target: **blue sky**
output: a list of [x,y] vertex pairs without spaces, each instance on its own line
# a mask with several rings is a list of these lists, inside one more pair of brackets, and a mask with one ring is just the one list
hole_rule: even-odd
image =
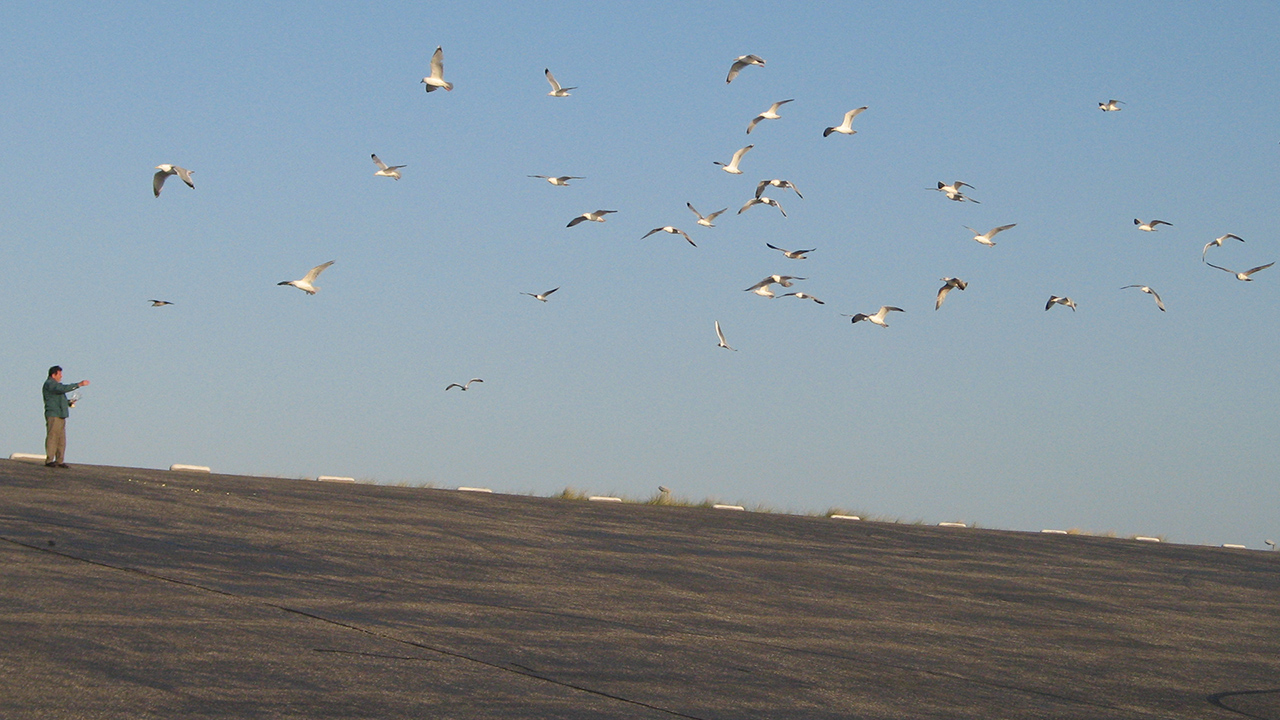
[[[835,506],[872,515],[1013,529],[1074,528],[1257,547],[1279,534],[1277,268],[1245,284],[1200,262],[1204,243],[1230,231],[1247,241],[1210,249],[1209,262],[1242,270],[1279,259],[1274,193],[1280,179],[1280,8],[1272,5],[975,3],[735,7],[681,3],[559,3],[527,10],[506,4],[74,5],[5,9],[1,26],[0,270],[3,286],[0,440],[9,452],[39,452],[44,434],[37,389],[49,364],[92,382],[69,424],[69,461],[154,467],[195,462],[225,473],[351,477],[547,494],[567,487],[646,498],[662,483],[681,495],[807,512]],[[809,278],[793,287],[827,301],[767,300],[741,290],[774,272]],[[789,178],[805,195],[771,191],[790,217],[764,206],[735,214],[762,178]],[[420,81],[438,44],[455,91],[425,94]],[[157,200],[150,176],[161,162],[195,170],[195,191],[172,178]],[[316,296],[275,285],[330,259]],[[926,188],[958,178],[982,204],[956,203]],[[852,136],[821,137],[849,109],[866,105]],[[883,329],[839,315],[902,306]],[[963,230],[1017,223],[988,249]],[[932,300],[945,275],[969,281],[936,312]],[[729,63],[746,52],[768,60],[725,84]],[[405,167],[401,181],[375,177],[369,153]],[[713,230],[696,226],[686,201],[705,213],[728,207]],[[740,177],[714,167],[750,141]],[[788,97],[779,118],[744,133],[753,116]],[[612,208],[607,223],[564,227],[576,214]],[[807,261],[788,260],[764,244],[817,249]],[[573,95],[552,99],[541,71],[548,66]],[[690,232],[698,248],[670,235],[640,236],[668,223]],[[585,176],[564,189],[526,176],[532,174]],[[1080,310],[1042,309],[1049,294],[1072,296]],[[1136,231],[1132,218],[1172,222],[1155,234]],[[562,287],[545,305],[518,293]],[[1156,288],[1169,310],[1132,288],[1133,282]],[[717,319],[737,353],[716,347]],[[1110,97],[1127,102],[1117,114],[1097,110]],[[444,385],[482,377],[465,395]]]

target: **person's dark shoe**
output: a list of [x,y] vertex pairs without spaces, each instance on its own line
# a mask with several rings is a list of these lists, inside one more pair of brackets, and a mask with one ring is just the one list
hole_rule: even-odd
[[47,467],[57,467],[57,463],[55,462],[48,462],[44,464]]
[[57,463],[56,467],[61,468],[67,468],[71,467],[68,464],[64,463]]

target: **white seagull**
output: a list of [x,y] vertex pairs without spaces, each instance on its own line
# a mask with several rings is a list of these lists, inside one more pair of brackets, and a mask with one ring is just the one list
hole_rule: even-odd
[[1221,247],[1224,240],[1229,239],[1234,239],[1243,242],[1245,241],[1238,236],[1230,233],[1228,233],[1217,238],[1207,243],[1206,244],[1202,252],[1202,262],[1205,262],[1205,256],[1209,247],[1214,246]]
[[791,296],[796,297],[799,299],[808,299],[813,301],[818,304],[825,304],[825,302],[813,296],[803,292],[790,292],[777,297],[786,297]]
[[153,175],[153,188],[154,196],[158,198],[165,182],[168,176],[176,174],[190,187],[194,190],[194,185],[191,176],[193,171],[171,164],[162,164],[155,167],[159,171]]
[[539,294],[523,292],[519,294],[527,295],[545,303],[550,295],[558,290],[560,288],[558,287],[552,289]]
[[320,274],[330,266],[334,264],[334,261],[329,261],[311,269],[304,277],[298,280],[284,281],[277,283],[279,285],[288,285],[293,286],[305,292],[309,295],[314,295],[320,289],[313,284]]
[[1172,227],[1171,223],[1160,220],[1154,220],[1148,223],[1145,223],[1140,220],[1135,218],[1133,222],[1139,230],[1150,232],[1156,231],[1158,225],[1167,225]]
[[742,172],[738,167],[740,161],[745,154],[755,146],[753,144],[744,147],[733,154],[730,164],[726,164],[718,161],[713,161],[713,164],[718,165],[726,172],[733,174],[742,174]]
[[1273,262],[1260,266],[1252,268],[1246,271],[1238,272],[1219,266],[1209,263],[1205,263],[1212,267],[1234,274],[1237,280],[1244,281],[1253,281],[1249,276],[1257,272],[1270,267],[1275,264],[1274,260]]
[[973,239],[981,244],[988,246],[994,246],[997,244],[993,240],[994,236],[1003,231],[1016,226],[1016,223],[996,227],[984,233],[980,233],[971,227],[963,226],[968,230],[974,233]]
[[750,207],[760,204],[770,205],[776,208],[782,213],[783,217],[787,217],[785,212],[781,206],[777,201],[765,196],[759,196],[751,199],[739,210],[737,214],[740,214]]
[[697,247],[688,234],[681,230],[672,226],[662,226],[664,227],[655,228],[651,230],[642,237],[642,239],[646,238],[658,232],[664,232],[670,234],[682,236],[690,245]]
[[779,101],[774,103],[765,111],[753,118],[746,131],[749,135],[759,122],[763,120],[780,119],[781,117],[778,113],[780,106],[793,101],[794,99]]
[[778,275],[775,274],[767,277],[754,285],[743,290],[770,298],[776,297],[769,286],[776,284],[786,287],[790,287],[793,285],[792,280],[805,280],[806,278]]
[[[728,345],[717,319],[715,322],[715,329],[718,340],[718,347],[724,348],[733,351],[737,350]],[[664,488],[663,488],[663,492],[670,492]]]
[[808,259],[805,255],[816,250],[816,248],[804,250],[788,250],[778,247],[766,242],[766,246],[772,249],[782,252],[784,256],[790,259]]
[[981,203],[963,194],[960,189],[962,187],[968,187],[974,190],[973,186],[961,181],[955,181],[949,185],[945,184],[941,181],[938,181],[936,190],[945,194],[948,199],[959,202],[966,201],[973,202],[979,204]]
[[944,284],[938,291],[935,304],[935,310],[939,309],[947,296],[952,289],[958,289],[962,291],[967,288],[967,282],[955,277],[946,277],[941,279]]
[[723,209],[705,216],[700,213],[687,201],[686,206],[698,217],[697,224],[705,227],[712,228],[716,226],[713,223],[716,217],[725,212],[728,208]]
[[1119,289],[1138,288],[1142,292],[1152,295],[1160,311],[1165,311],[1165,307],[1159,295],[1148,286],[1136,284],[1130,284]]
[[408,165],[388,166],[380,160],[376,154],[371,154],[372,162],[380,169],[375,172],[375,176],[390,177],[398,181],[401,177],[399,169]]
[[749,65],[765,66],[766,61],[758,56],[753,54],[748,54],[736,58],[732,64],[726,79],[726,83],[730,83],[737,77],[741,70]]
[[1047,312],[1054,304],[1062,305],[1071,308],[1074,312],[1076,309],[1076,303],[1068,297],[1051,296],[1044,307]]
[[1123,109],[1118,106],[1125,103],[1121,101],[1112,99],[1107,102],[1099,102],[1099,107],[1100,111],[1109,112],[1119,111]]
[[431,58],[431,73],[428,77],[424,77],[420,82],[426,85],[425,91],[429,93],[439,88],[450,91],[454,88],[453,84],[443,79],[443,57],[442,48],[438,46]]
[[790,189],[794,191],[799,198],[803,199],[797,188],[789,181],[781,179],[772,179],[770,180],[763,180],[758,183],[756,188],[755,195],[757,198],[761,196],[765,187],[770,186],[782,189]]
[[558,176],[558,177],[539,175],[530,175],[527,177],[543,179],[546,180],[551,184],[555,186],[568,186],[570,180],[579,179],[583,179],[585,178],[574,176]]
[[857,131],[853,130],[851,126],[853,119],[868,108],[864,106],[847,112],[844,116],[842,124],[838,126],[829,127],[824,130],[823,136],[826,137],[833,133],[839,133],[847,135],[855,135]]
[[579,216],[574,218],[568,223],[566,227],[572,227],[582,222],[589,220],[595,222],[606,222],[605,215],[617,212],[612,210],[597,210],[593,212],[586,212]]
[[901,308],[890,306],[882,306],[875,314],[871,315],[860,313],[852,315],[842,314],[843,316],[852,318],[851,322],[856,323],[864,320],[883,327],[888,327],[885,318],[887,313],[893,311],[904,312]]
[[548,69],[544,69],[544,73],[552,88],[552,92],[548,93],[549,96],[556,97],[566,97],[570,95],[569,90],[577,89],[577,86],[564,88],[559,84]]
[[445,389],[447,391],[455,387],[456,387],[463,391],[466,391],[472,383],[481,382],[485,382],[481,379],[477,378],[472,378],[465,384],[450,383]]

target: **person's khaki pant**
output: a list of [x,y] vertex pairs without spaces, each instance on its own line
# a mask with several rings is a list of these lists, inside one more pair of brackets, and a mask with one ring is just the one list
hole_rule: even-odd
[[66,446],[66,436],[65,429],[66,419],[58,417],[46,417],[46,463],[63,463]]

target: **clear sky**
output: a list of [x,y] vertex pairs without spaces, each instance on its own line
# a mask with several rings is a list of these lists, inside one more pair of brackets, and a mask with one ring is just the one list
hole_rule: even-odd
[[[68,424],[68,461],[153,467],[192,462],[230,473],[354,478],[550,494],[567,486],[643,499],[663,483],[679,495],[805,512],[836,506],[866,515],[1027,530],[1074,528],[1257,547],[1280,534],[1278,267],[1242,282],[1201,262],[1203,244],[1227,232],[1245,239],[1209,249],[1208,261],[1239,271],[1280,259],[1276,194],[1280,178],[1280,7],[1273,3],[764,3],[490,3],[125,4],[11,5],[0,13],[0,292],[1,296],[0,451],[42,451],[40,385],[50,364],[92,381]],[[793,288],[825,300],[765,299],[742,290],[772,273],[804,276]],[[770,189],[789,217],[767,206],[736,211],[764,178],[790,179],[805,196]],[[420,83],[439,44],[454,91],[425,93]],[[150,178],[160,162],[193,169],[196,190],[172,177],[155,199]],[[331,259],[315,297],[277,284]],[[961,179],[980,203],[952,202],[929,187]],[[886,329],[840,316],[897,305]],[[732,59],[750,52],[768,61],[724,83]],[[404,168],[401,181],[375,176],[370,153]],[[1012,224],[989,248],[964,229]],[[860,105],[854,136],[821,134]],[[713,166],[750,142],[739,177]],[[713,230],[697,226],[686,201],[705,213],[728,207]],[[969,281],[934,311],[942,276]],[[754,115],[783,99],[781,117],[744,132]],[[565,224],[594,209],[617,210],[605,223]],[[641,235],[669,223],[690,233],[697,248],[670,234]],[[805,260],[789,260],[764,244],[816,250]],[[1050,294],[1072,296],[1079,310],[1043,307]],[[1154,234],[1137,231],[1133,218],[1171,222]],[[544,67],[573,92],[552,99]],[[583,175],[566,188],[527,175]],[[717,319],[737,353],[716,347]],[[546,304],[519,294],[559,288]],[[444,386],[483,377],[465,394]],[[1121,112],[1098,111],[1112,97],[1125,103]],[[1151,285],[1168,309],[1134,288]]]

